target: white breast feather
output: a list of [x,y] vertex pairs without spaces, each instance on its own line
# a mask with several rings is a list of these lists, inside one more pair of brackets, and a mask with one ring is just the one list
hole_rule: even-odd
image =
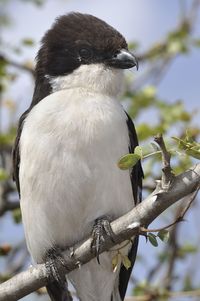
[[[113,219],[129,211],[133,206],[133,199],[129,171],[122,171],[117,166],[117,162],[120,157],[128,152],[129,137],[126,122],[126,116],[121,106],[110,93],[101,94],[97,89],[77,88],[75,79],[70,90],[65,82],[64,90],[55,92],[38,103],[31,111],[25,121],[20,141],[20,152],[21,160],[19,173],[21,193],[21,205],[23,221],[28,248],[34,260],[39,263],[43,262],[46,251],[56,245],[64,247],[72,245],[90,234],[95,219],[104,215],[110,215]],[[96,276],[101,289],[105,289],[104,301],[110,293],[116,277],[112,272],[111,255],[105,256],[106,252],[101,258],[102,266],[98,266],[96,260],[92,261],[81,270],[71,273],[71,278],[77,288],[86,296],[83,300],[95,300],[91,296],[97,296],[96,292],[98,288],[94,285],[89,289],[90,278],[93,277],[92,271],[96,268]],[[78,283],[78,278],[84,278],[85,282]],[[113,88],[104,86],[105,91]],[[104,273],[99,273],[102,268]],[[83,292],[86,285],[87,291]],[[58,79],[57,85],[61,83]],[[110,279],[109,283],[107,275]]]

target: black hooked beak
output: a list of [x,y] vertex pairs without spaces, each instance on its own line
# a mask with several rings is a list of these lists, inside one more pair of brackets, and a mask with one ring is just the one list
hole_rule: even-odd
[[127,50],[125,49],[121,49],[118,53],[111,58],[107,60],[107,64],[112,67],[122,69],[128,69],[136,66],[137,71],[138,69],[138,61],[134,55]]

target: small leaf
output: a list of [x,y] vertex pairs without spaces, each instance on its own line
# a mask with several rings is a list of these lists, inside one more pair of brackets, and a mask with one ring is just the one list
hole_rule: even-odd
[[200,146],[196,146],[192,147],[190,149],[186,150],[186,154],[192,157],[200,160]]
[[178,142],[178,147],[180,150],[184,150],[186,153],[188,155],[197,159],[200,159],[200,143],[197,142],[193,140],[191,136],[190,136],[187,131],[186,137],[183,139],[182,139],[175,137],[171,137]]
[[117,164],[120,169],[125,170],[132,168],[140,159],[141,157],[139,155],[135,154],[131,153],[133,154],[128,154],[120,158],[120,159]]
[[131,267],[131,262],[128,257],[129,256],[122,256],[122,263],[127,270]]
[[138,157],[139,155],[141,160],[143,156],[143,154],[142,147],[140,146],[136,146],[134,150],[134,154],[138,155]]
[[156,237],[153,233],[149,233],[148,236],[148,238],[151,244],[155,247],[159,246],[158,245],[158,243]]
[[167,243],[169,240],[169,231],[165,230],[160,230],[162,231],[159,231],[157,235],[160,239],[162,241]]

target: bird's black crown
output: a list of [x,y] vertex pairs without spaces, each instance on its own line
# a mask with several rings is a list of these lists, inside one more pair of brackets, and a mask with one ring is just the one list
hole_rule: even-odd
[[38,53],[36,69],[36,75],[44,76],[45,75],[55,76],[67,74],[78,68],[82,64],[88,64],[101,62],[113,56],[118,51],[122,49],[127,49],[127,43],[122,35],[112,27],[105,22],[91,15],[78,13],[71,13],[60,17],[59,17],[53,25],[51,29],[47,31],[42,40],[42,46]]

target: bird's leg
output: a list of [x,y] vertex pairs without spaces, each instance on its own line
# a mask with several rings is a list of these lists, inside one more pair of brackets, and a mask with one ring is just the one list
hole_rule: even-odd
[[45,263],[48,275],[49,275],[50,281],[55,281],[62,285],[66,282],[65,273],[65,261],[61,253],[61,251],[58,247],[54,247],[47,252],[45,256]]
[[98,263],[100,264],[99,255],[100,255],[101,247],[101,242],[105,240],[105,236],[109,237],[113,242],[115,241],[114,236],[115,236],[110,224],[110,220],[108,216],[102,216],[104,217],[97,218],[95,221],[92,232],[92,238],[91,249],[92,253],[94,253],[97,258]]
[[49,278],[49,282],[46,286],[47,291],[52,301],[73,301],[70,291],[68,289],[68,285],[67,281],[65,277],[66,269],[66,265],[60,249],[56,247],[50,250],[46,253],[45,259],[45,263],[47,271]]

